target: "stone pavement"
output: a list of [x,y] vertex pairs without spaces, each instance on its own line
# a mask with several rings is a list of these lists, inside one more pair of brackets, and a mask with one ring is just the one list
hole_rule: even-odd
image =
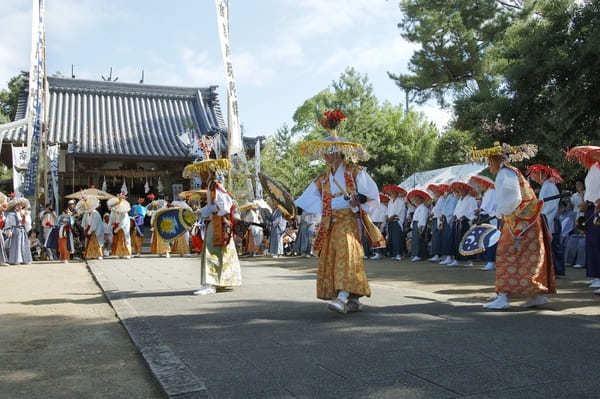
[[600,319],[573,310],[598,308],[598,299],[582,288],[581,276],[559,281],[563,289],[583,292],[581,297],[558,309],[522,310],[490,312],[482,310],[480,299],[487,299],[492,292],[493,274],[463,268],[451,270],[425,263],[368,262],[367,267],[372,279],[373,297],[365,300],[365,312],[344,316],[328,311],[324,302],[315,299],[314,259],[249,259],[242,262],[244,285],[232,291],[204,297],[190,295],[199,285],[198,258],[160,258],[144,257],[127,261],[119,260],[91,261],[90,267],[166,393],[172,397],[254,398],[355,398],[563,398],[598,398],[600,390],[600,368],[594,366],[600,354]]
[[0,398],[14,399],[55,398],[161,398],[161,392],[123,328],[87,269],[85,263],[36,263],[31,265],[0,267]]

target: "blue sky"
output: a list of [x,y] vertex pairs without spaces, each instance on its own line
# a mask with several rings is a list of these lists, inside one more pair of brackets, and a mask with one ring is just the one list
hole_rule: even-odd
[[[401,39],[396,25],[400,18],[399,2],[392,0],[230,0],[232,57],[238,88],[241,121],[248,136],[269,135],[284,123],[290,124],[294,111],[305,100],[325,88],[349,66],[368,75],[378,99],[398,104],[403,102],[403,94],[387,76],[386,71],[404,72],[415,46]],[[47,13],[48,73],[59,71],[69,77],[72,63],[78,78],[98,80],[112,65],[114,74],[123,82],[138,82],[143,68],[146,83],[189,86],[220,85],[221,103],[225,105],[224,73],[216,24],[214,0],[49,0]],[[28,69],[31,28],[31,0],[2,0],[3,12],[0,18],[0,83],[4,88],[9,78],[22,69]],[[451,116],[433,104],[417,107],[442,129]]]

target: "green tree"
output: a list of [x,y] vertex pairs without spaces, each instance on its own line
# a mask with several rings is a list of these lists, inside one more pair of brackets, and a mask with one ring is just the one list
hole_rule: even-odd
[[440,138],[436,147],[433,162],[433,168],[440,168],[460,164],[467,162],[465,150],[474,146],[475,140],[472,133],[468,131],[463,131],[455,129],[451,129]]
[[500,40],[511,23],[524,12],[522,1],[472,0],[402,0],[399,5],[402,13],[402,18],[398,26],[403,37],[409,41],[420,45],[420,49],[414,52],[409,65],[410,74],[388,74],[402,88],[415,94],[418,101],[423,102],[433,97],[442,105],[447,105],[447,95],[458,95],[475,92],[490,93],[494,87],[494,77],[491,73],[488,58],[488,51]]
[[0,122],[4,123],[5,122],[13,121],[15,117],[17,108],[20,91],[27,80],[27,72],[21,70],[20,74],[10,79],[8,83],[8,88],[0,90]]
[[337,130],[337,135],[365,145],[371,157],[365,164],[376,181],[380,184],[397,183],[415,171],[429,167],[432,159],[438,135],[437,129],[420,113],[411,113],[404,115],[401,106],[395,106],[387,103],[380,105],[366,76],[357,72],[351,67],[343,72],[338,80],[332,82],[331,86],[305,101],[296,111],[293,118],[295,123],[292,129],[292,134],[303,134],[305,141],[324,137],[330,133],[319,125],[318,120],[327,109],[341,109],[347,117]]

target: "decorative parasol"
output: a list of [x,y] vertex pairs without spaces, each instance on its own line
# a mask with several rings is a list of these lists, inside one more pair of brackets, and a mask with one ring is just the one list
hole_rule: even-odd
[[155,232],[164,240],[169,241],[174,239],[182,235],[192,227],[196,220],[195,214],[190,209],[174,208],[166,208],[157,212],[154,217],[153,226]]
[[595,163],[600,161],[600,147],[594,146],[577,146],[569,150],[566,154],[566,159],[570,161],[575,161],[579,162],[583,167],[589,168]]
[[92,196],[96,197],[100,200],[107,200],[115,197],[115,196],[104,191],[94,188],[88,188],[65,196],[65,198],[72,199],[81,199],[85,197],[89,197]]
[[262,184],[268,195],[280,205],[288,214],[291,218],[295,217],[296,213],[296,208],[293,201],[292,197],[287,190],[284,189],[280,184],[263,173],[259,172],[259,177]]
[[178,194],[179,197],[184,199],[188,199],[193,201],[197,201],[201,200],[206,199],[207,195],[207,190],[203,189],[199,189],[197,190],[193,190],[183,191]]
[[180,208],[185,209],[192,210],[192,208],[184,201],[172,201],[171,204],[172,207]]

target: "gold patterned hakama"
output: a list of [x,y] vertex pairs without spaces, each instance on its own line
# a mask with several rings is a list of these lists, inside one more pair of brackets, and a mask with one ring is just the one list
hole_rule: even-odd
[[113,237],[113,239],[111,251],[111,255],[114,256],[124,257],[131,256],[131,247],[127,244],[123,230],[119,230]]
[[86,246],[84,254],[84,259],[97,259],[103,257],[103,249],[99,244],[97,239],[96,234],[91,234],[87,240]]
[[201,281],[202,285],[212,285],[218,287],[227,287],[240,286],[242,281],[240,264],[238,258],[234,240],[230,239],[227,245],[223,247],[216,247],[213,242],[213,228],[215,224],[210,222],[207,227],[201,258]]
[[185,255],[190,254],[190,250],[187,238],[189,236],[186,234],[182,234],[174,240],[171,246],[171,252],[172,254],[176,254]]
[[152,234],[151,243],[151,253],[161,255],[165,254],[170,252],[170,246],[168,242],[159,237],[157,233],[153,232]]
[[371,293],[364,267],[363,257],[364,253],[359,233],[357,217],[350,209],[332,210],[332,217],[330,230],[324,240],[319,256],[317,279],[317,297],[321,299],[331,299],[336,298],[340,289],[359,296],[366,296],[370,297]]

